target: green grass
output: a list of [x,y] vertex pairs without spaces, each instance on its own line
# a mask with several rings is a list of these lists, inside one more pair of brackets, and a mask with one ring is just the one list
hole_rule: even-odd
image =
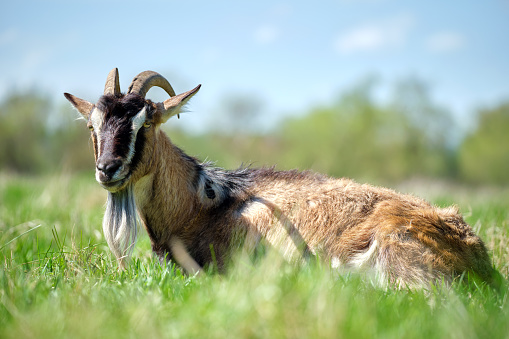
[[[225,276],[211,273],[196,277],[186,277],[174,266],[162,267],[152,256],[147,236],[142,237],[136,248],[131,265],[123,272],[118,271],[102,235],[101,224],[105,192],[94,183],[93,175],[72,176],[68,175],[31,178],[3,175],[0,181],[0,338],[151,337],[214,338],[232,337],[293,338],[385,337],[390,338],[509,338],[509,291],[506,285],[498,292],[483,285],[454,285],[450,288],[438,288],[432,291],[383,290],[354,275],[339,276],[324,265],[316,263],[300,268],[291,266],[272,253],[254,263],[247,258],[239,257]],[[468,222],[476,228],[492,252],[494,265],[507,280],[509,276],[509,192],[502,190],[471,190],[459,188],[444,190],[445,195],[428,194],[439,206],[457,202]]]

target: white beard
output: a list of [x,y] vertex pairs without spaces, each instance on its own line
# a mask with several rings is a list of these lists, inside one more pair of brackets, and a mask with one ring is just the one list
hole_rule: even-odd
[[108,196],[107,200],[106,209],[103,220],[103,229],[104,235],[111,250],[119,261],[122,267],[132,253],[137,239],[138,227],[138,216],[136,211],[136,207],[133,188],[130,183],[125,189],[117,192],[108,192]]

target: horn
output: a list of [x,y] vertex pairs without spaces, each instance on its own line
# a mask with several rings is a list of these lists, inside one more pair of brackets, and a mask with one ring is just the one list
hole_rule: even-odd
[[162,76],[158,73],[151,71],[144,71],[136,76],[133,80],[128,90],[128,94],[129,93],[137,94],[144,98],[146,94],[151,87],[156,86],[161,88],[165,90],[171,97],[175,96],[175,92],[169,82]]
[[116,96],[121,94],[119,82],[118,68],[113,68],[109,73],[106,82],[104,91],[104,95],[114,95]]

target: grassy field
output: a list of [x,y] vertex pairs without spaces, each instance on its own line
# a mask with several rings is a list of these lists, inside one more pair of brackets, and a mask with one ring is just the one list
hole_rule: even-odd
[[[106,193],[94,182],[93,175],[72,176],[65,175],[31,178],[0,175],[0,338],[159,337],[204,338],[230,337],[295,338],[387,337],[392,338],[509,338],[509,291],[506,285],[498,292],[482,285],[465,286],[458,283],[449,288],[438,288],[430,292],[383,290],[354,275],[339,276],[324,265],[317,263],[298,269],[287,264],[272,253],[254,263],[247,258],[238,258],[226,275],[210,273],[197,277],[187,277],[174,267],[161,267],[151,254],[149,242],[145,235],[138,243],[131,266],[124,272],[118,271],[105,242],[100,227]],[[424,196],[439,205],[458,204],[466,219],[484,239],[492,254],[494,265],[507,280],[509,273],[509,191],[500,189],[472,189],[443,185],[418,184],[400,187]]]

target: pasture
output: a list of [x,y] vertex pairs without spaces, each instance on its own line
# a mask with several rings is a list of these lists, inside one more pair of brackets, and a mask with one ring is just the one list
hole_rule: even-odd
[[[509,334],[509,290],[506,284],[496,291],[484,285],[454,283],[451,288],[438,287],[431,291],[385,290],[375,286],[368,279],[352,274],[339,275],[323,263],[315,262],[300,268],[287,264],[276,254],[270,251],[256,258],[238,257],[225,275],[216,274],[213,268],[203,276],[189,277],[170,264],[164,267],[152,256],[147,235],[142,235],[134,253],[134,259],[125,271],[119,272],[102,234],[101,223],[106,195],[90,174],[63,174],[58,175],[31,177],[0,174],[0,338],[50,338],[144,337],[221,338],[227,337],[294,338],[388,337],[423,338],[507,338]],[[422,196],[441,206],[457,203],[468,222],[484,240],[490,251],[494,265],[505,279],[509,279],[509,190],[500,188],[468,188],[446,184],[417,183],[400,186],[400,190]]]

